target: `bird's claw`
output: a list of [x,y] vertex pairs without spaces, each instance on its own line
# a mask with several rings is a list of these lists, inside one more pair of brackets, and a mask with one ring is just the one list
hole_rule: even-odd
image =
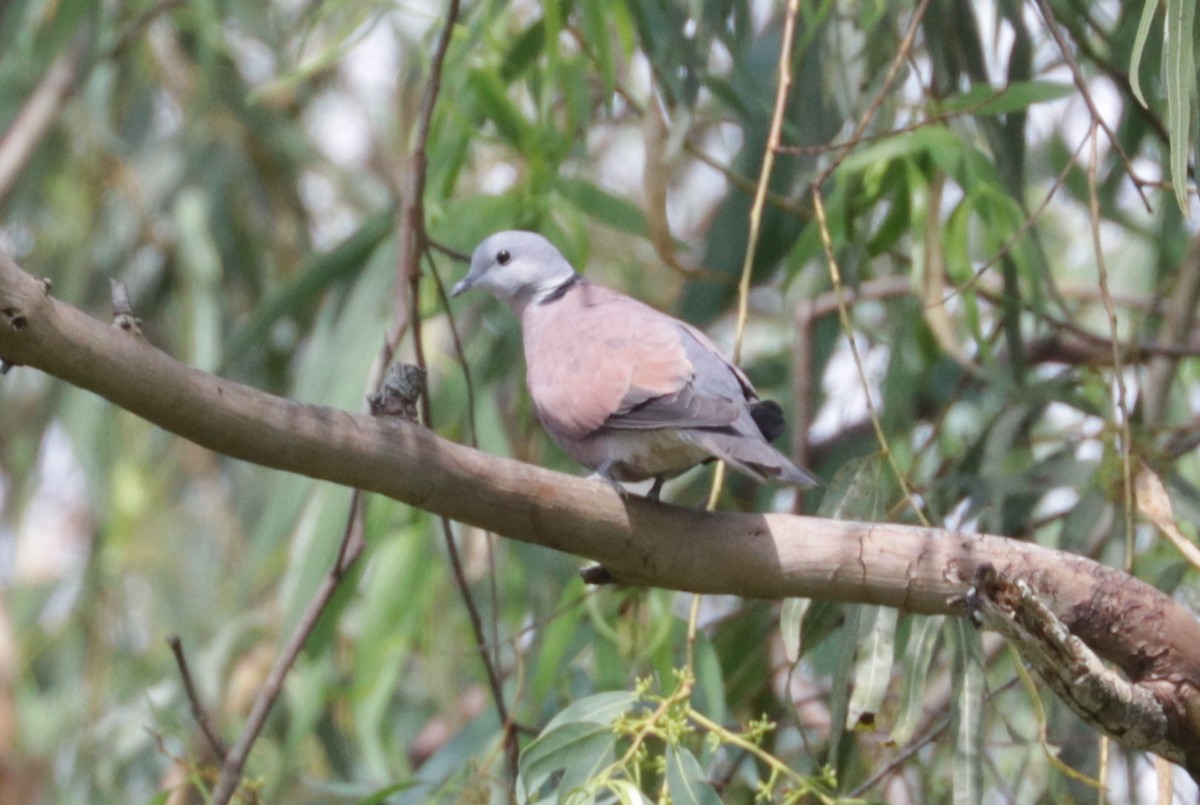
[[613,462],[607,462],[599,467],[595,472],[588,476],[590,480],[601,481],[607,484],[623,499],[629,497],[629,492],[612,476]]

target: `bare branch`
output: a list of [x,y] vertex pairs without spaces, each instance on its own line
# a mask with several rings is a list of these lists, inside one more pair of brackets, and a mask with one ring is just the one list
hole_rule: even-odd
[[227,757],[228,747],[214,729],[207,712],[200,700],[194,685],[193,678],[183,650],[181,639],[176,635],[172,635],[167,638],[167,642],[174,654],[193,717],[205,736],[217,757],[223,761]]
[[365,542],[362,537],[361,492],[355,489],[351,505],[351,515],[338,550],[337,559],[322,580],[321,584],[274,663],[253,704],[245,726],[237,741],[225,756],[220,775],[210,801],[214,805],[226,805],[236,793],[247,758],[257,739],[295,661],[337,588],[364,550]]
[[0,359],[46,371],[207,448],[251,462],[380,494],[504,536],[597,560],[621,583],[762,598],[807,597],[885,605],[916,613],[951,613],[950,599],[965,594],[981,564],[990,563],[1009,578],[1022,579],[1055,616],[1100,657],[1116,664],[1132,681],[1150,688],[1164,705],[1174,743],[1183,750],[1189,772],[1200,777],[1200,620],[1172,599],[1135,578],[1079,556],[995,536],[964,535],[942,529],[840,521],[791,515],[696,511],[617,494],[608,485],[493,456],[442,439],[426,429],[397,418],[384,420],[286,400],[185,366],[142,340],[131,337],[44,293],[42,284],[0,255]]

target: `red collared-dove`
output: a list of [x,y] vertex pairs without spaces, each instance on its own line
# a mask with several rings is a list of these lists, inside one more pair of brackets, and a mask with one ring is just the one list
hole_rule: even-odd
[[549,434],[566,453],[610,483],[656,479],[649,496],[656,498],[663,481],[714,457],[759,480],[772,478],[803,487],[815,485],[817,480],[767,443],[783,430],[782,410],[773,402],[761,401],[745,374],[722,357],[713,343],[699,330],[634,299],[583,279],[548,240],[532,232],[510,231],[490,235],[475,249],[468,274],[452,290],[453,297],[471,288],[484,288],[509,305],[522,324],[528,386],[538,417]]

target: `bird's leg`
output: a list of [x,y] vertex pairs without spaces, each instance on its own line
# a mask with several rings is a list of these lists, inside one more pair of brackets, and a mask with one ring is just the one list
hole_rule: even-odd
[[654,481],[650,489],[647,493],[646,498],[652,501],[659,501],[662,488],[665,482],[666,477],[662,475],[655,477]]
[[609,485],[623,498],[627,497],[629,493],[613,476],[613,472],[615,468],[616,462],[612,460],[608,460],[601,464],[588,478],[594,480],[603,481]]

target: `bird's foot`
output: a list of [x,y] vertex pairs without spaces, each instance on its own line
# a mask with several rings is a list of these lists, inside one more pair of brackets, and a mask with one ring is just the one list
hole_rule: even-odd
[[629,492],[612,475],[615,466],[614,462],[608,461],[597,468],[595,472],[588,476],[589,480],[601,481],[607,484],[615,490],[620,497],[625,498],[629,496]]
[[646,499],[653,501],[659,501],[661,492],[666,479],[665,476],[656,476],[650,489],[646,495]]

